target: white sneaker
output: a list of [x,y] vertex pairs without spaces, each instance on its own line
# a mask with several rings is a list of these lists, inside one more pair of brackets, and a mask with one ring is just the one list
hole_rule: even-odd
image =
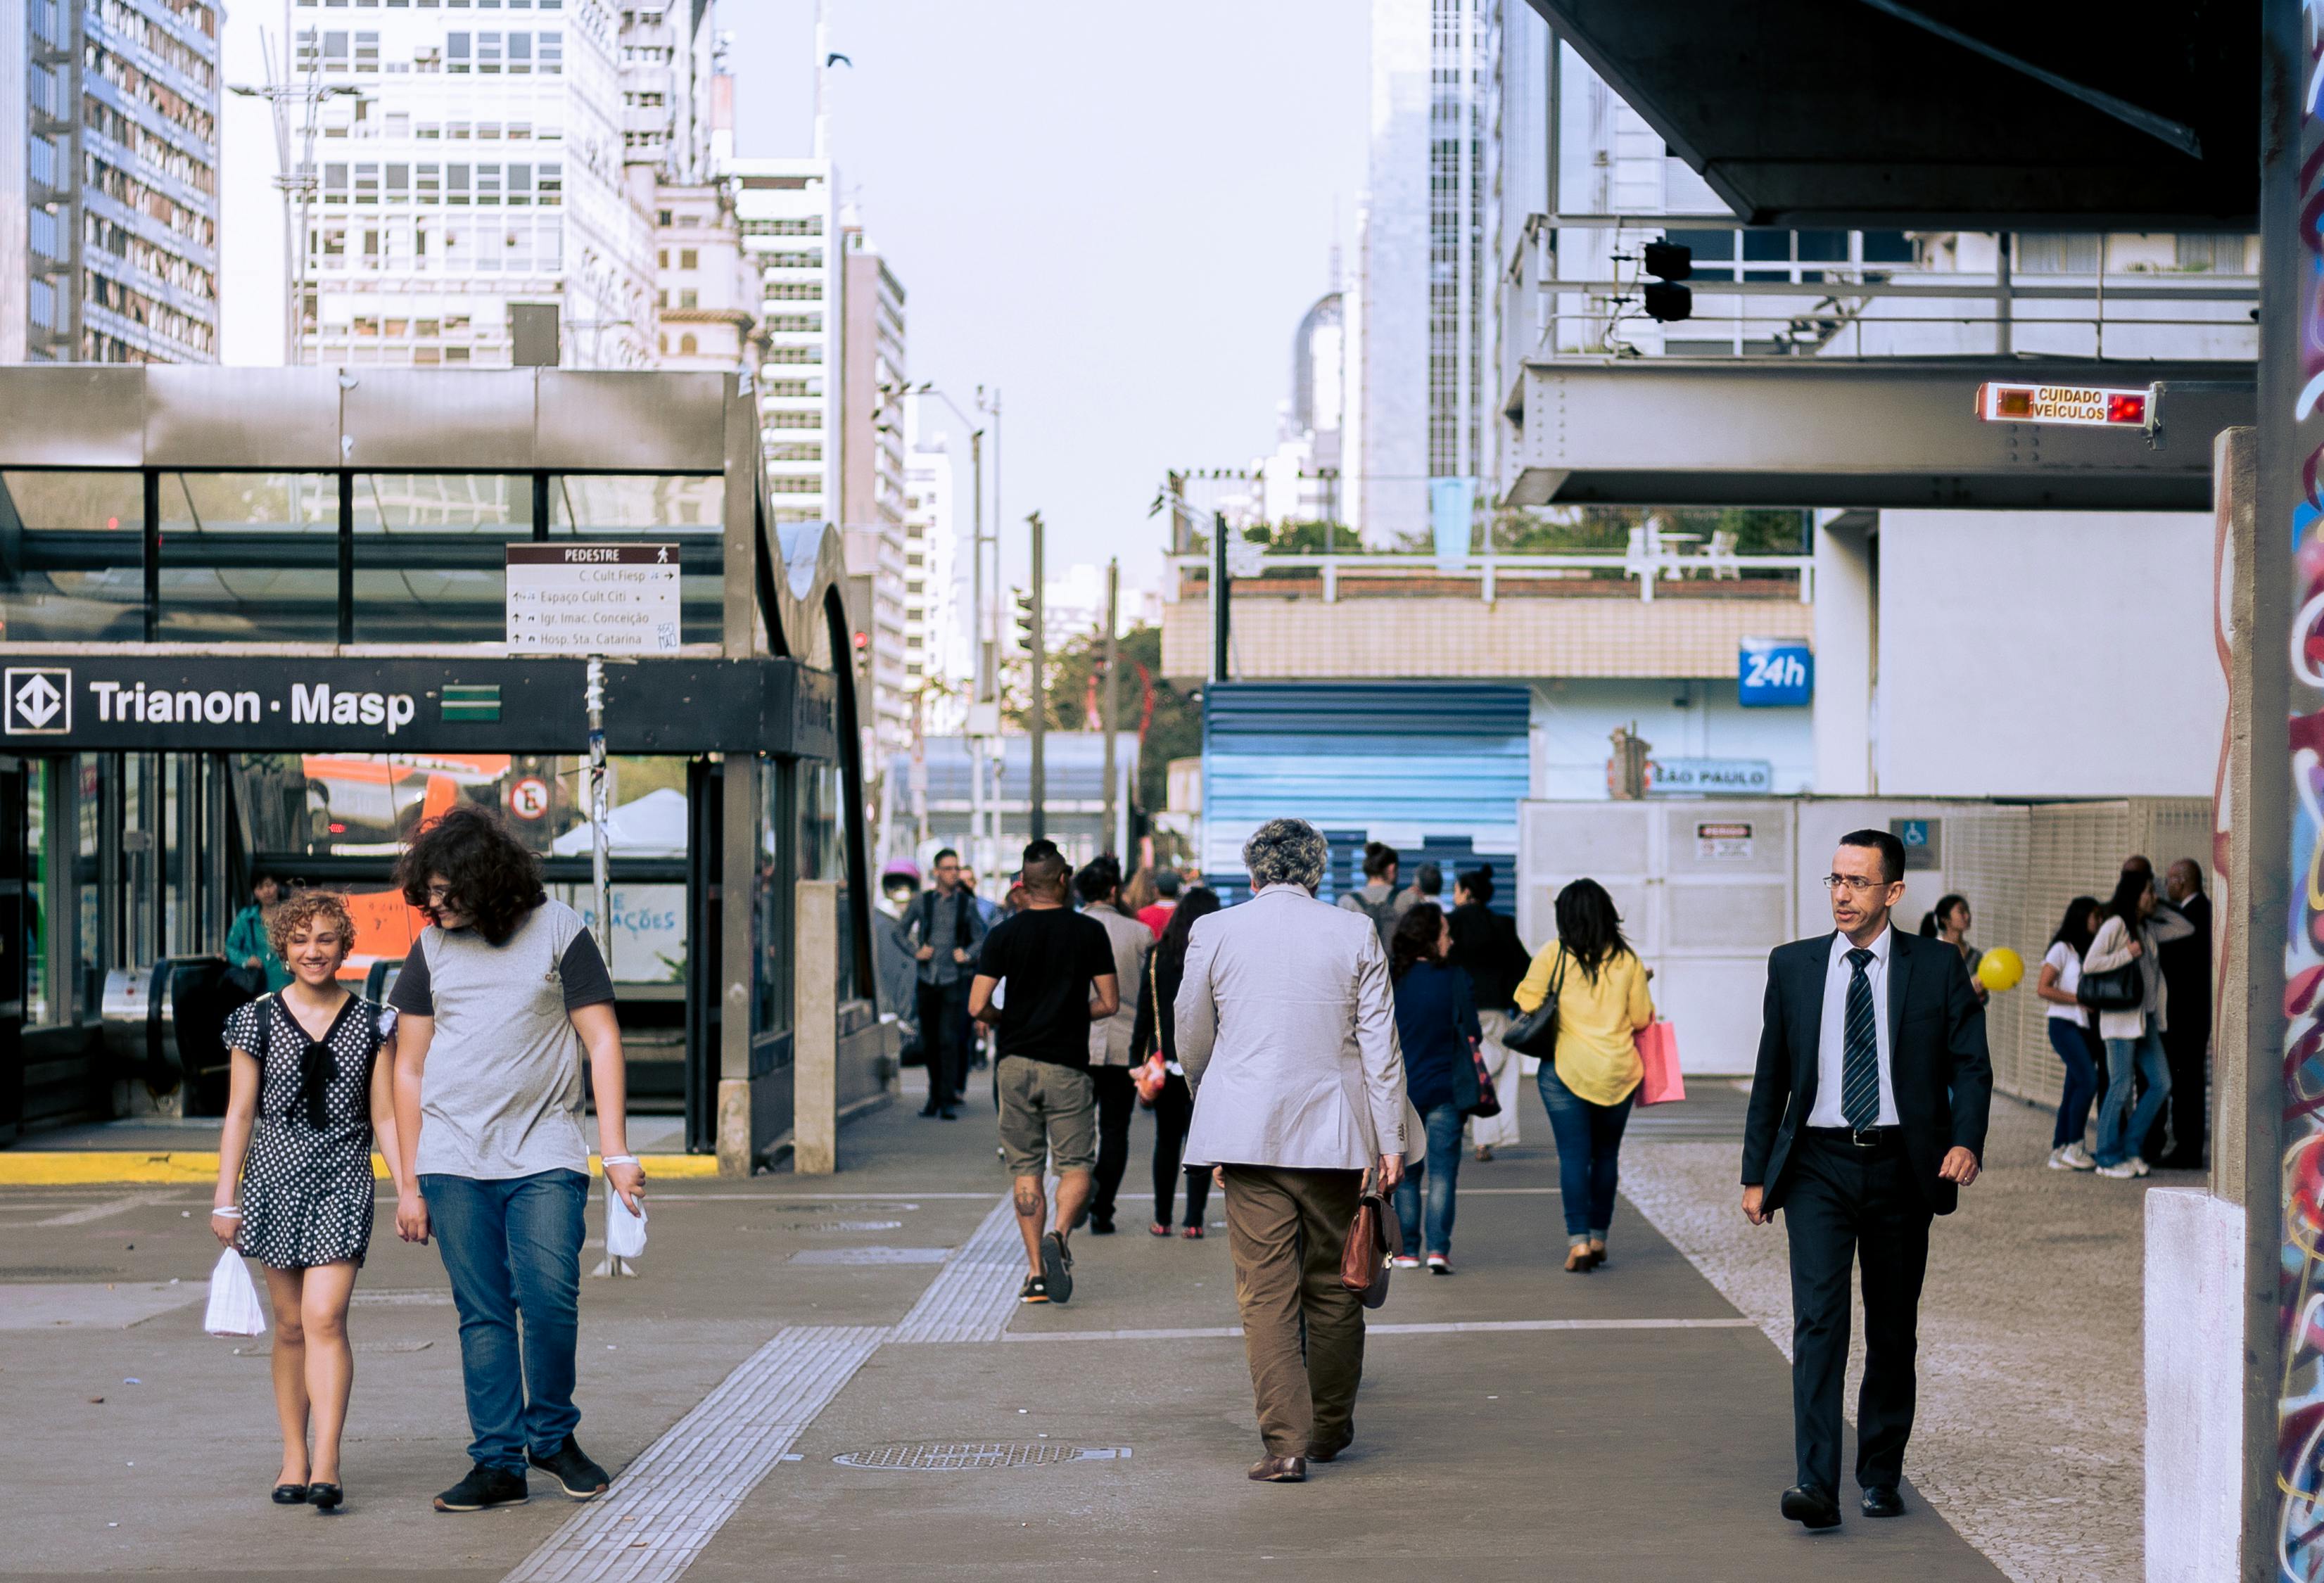
[[2046,1163],[2048,1168],[2053,1170],[2072,1170],[2077,1168],[2068,1155],[2068,1146],[2061,1146],[2051,1151]]
[[2064,1156],[2071,1168],[2080,1171],[2095,1170],[2098,1163],[2079,1140],[2065,1146]]
[[2135,1160],[2126,1159],[2111,1166],[2103,1165],[2096,1167],[2097,1175],[2116,1180],[2135,1180],[2140,1173]]
[[2144,1177],[2151,1174],[2152,1167],[2140,1156],[2133,1156],[2127,1163],[2133,1169],[2135,1175],[2138,1177]]
[[1415,1256],[1399,1254],[1389,1258],[1389,1267],[1408,1269],[1420,1267],[1421,1260]]

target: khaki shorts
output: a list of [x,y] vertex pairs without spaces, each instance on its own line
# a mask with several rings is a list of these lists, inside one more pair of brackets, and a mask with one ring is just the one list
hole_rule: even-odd
[[1086,1070],[1014,1054],[1001,1058],[997,1070],[1000,1106],[1000,1133],[1006,1167],[1011,1177],[1041,1176],[1047,1161],[1057,1173],[1093,1170],[1095,1163],[1096,1115],[1094,1085]]

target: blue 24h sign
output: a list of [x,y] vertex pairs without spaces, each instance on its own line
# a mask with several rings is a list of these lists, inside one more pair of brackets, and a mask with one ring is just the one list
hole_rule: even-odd
[[1813,686],[1813,658],[1811,648],[1803,640],[1750,639],[1742,640],[1738,661],[1738,702],[1744,707],[1798,706],[1812,703]]

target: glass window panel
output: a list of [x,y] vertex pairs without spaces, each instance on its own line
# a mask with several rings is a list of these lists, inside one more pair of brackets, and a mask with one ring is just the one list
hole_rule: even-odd
[[791,1026],[792,995],[791,924],[794,893],[790,878],[796,839],[794,810],[798,767],[795,760],[728,757],[726,796],[747,795],[741,777],[749,769],[757,775],[758,835],[752,891],[752,916],[754,971],[752,1028],[754,1037],[780,1034]]
[[610,541],[649,542],[674,539],[681,545],[681,640],[689,643],[718,643],[723,634],[723,551],[721,536],[724,483],[720,475],[601,475],[563,474],[550,481],[550,528],[551,538],[570,537]]
[[24,1023],[32,1027],[51,1023],[49,976],[50,923],[57,897],[51,887],[47,839],[47,788],[53,760],[33,759],[27,767],[24,784],[26,805],[24,895],[26,908],[24,917]]
[[355,481],[355,639],[366,642],[502,642],[506,638],[504,546],[531,538],[531,478],[523,474],[359,474]]
[[800,760],[795,771],[801,789],[798,843],[798,879],[837,881],[835,962],[837,998],[841,1003],[855,998],[852,921],[845,859],[845,800],[842,768],[836,763]]
[[170,474],[161,476],[160,611],[158,635],[165,640],[229,641],[333,641],[337,636],[337,506],[336,481],[326,475],[303,474]]
[[0,638],[11,641],[139,641],[143,638],[143,487],[139,474],[116,472],[0,472]]
[[75,874],[78,912],[78,1002],[83,1018],[99,1005],[106,962],[103,902],[104,890],[99,873],[100,832],[105,826],[103,759],[98,755],[82,754],[70,760],[76,792],[74,813],[76,824]]

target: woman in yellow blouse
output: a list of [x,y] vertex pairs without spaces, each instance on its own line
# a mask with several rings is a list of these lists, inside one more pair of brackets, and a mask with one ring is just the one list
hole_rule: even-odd
[[1597,881],[1583,878],[1566,886],[1555,898],[1557,937],[1538,953],[1514,996],[1519,1010],[1531,1013],[1557,988],[1557,1035],[1554,1059],[1541,1062],[1537,1082],[1557,1144],[1564,1217],[1570,1245],[1565,1270],[1584,1274],[1607,1262],[1607,1238],[1615,1201],[1620,1140],[1643,1071],[1633,1035],[1655,1019],[1647,988],[1648,972],[1624,937],[1609,895]]

